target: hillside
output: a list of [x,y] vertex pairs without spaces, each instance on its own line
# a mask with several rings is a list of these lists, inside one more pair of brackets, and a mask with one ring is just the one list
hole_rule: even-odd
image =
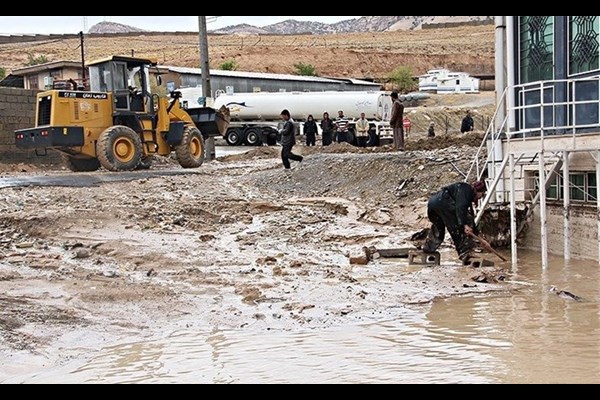
[[[397,66],[409,66],[415,75],[436,67],[444,67],[473,74],[494,73],[494,26],[488,25],[437,29],[403,30],[388,32],[352,33],[324,35],[274,35],[249,37],[241,35],[209,35],[211,67],[216,68],[225,61],[235,60],[242,71],[281,73],[295,73],[294,64],[301,62],[313,64],[320,76],[384,79]],[[91,60],[114,54],[130,54],[133,49],[137,56],[157,58],[160,64],[193,67],[199,66],[198,38],[196,33],[182,34],[148,35],[141,33],[124,37],[87,37],[85,43],[86,58]],[[80,59],[79,40],[75,38],[41,42],[0,44],[0,66],[10,70],[21,67],[28,61],[28,53],[45,56],[51,61]]]
[[214,33],[225,34],[249,34],[260,33],[283,34],[297,34],[310,33],[320,35],[325,34],[342,33],[365,32],[378,32],[420,29],[424,23],[431,24],[451,23],[481,21],[491,21],[493,17],[487,16],[364,16],[359,18],[340,21],[340,22],[329,24],[319,22],[307,21],[288,20],[274,24],[268,25],[261,28],[247,24],[243,24],[225,27],[214,31]]
[[144,30],[139,28],[128,25],[112,22],[103,21],[94,25],[89,29],[88,33],[100,33],[104,34],[111,33],[118,33],[139,32],[143,32]]

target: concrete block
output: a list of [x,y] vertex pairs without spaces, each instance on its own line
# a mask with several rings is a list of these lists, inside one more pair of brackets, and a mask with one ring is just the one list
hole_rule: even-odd
[[493,261],[485,259],[481,257],[472,257],[467,263],[463,263],[463,265],[468,266],[475,268],[486,267],[493,267],[496,265]]
[[441,256],[439,252],[429,253],[425,253],[421,251],[417,250],[412,250],[408,253],[409,265],[424,265],[439,266],[441,261]]

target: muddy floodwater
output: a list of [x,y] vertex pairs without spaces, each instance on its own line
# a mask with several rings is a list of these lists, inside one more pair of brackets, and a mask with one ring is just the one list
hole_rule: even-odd
[[[183,329],[164,330],[164,337],[147,341],[126,343],[94,350],[60,367],[5,379],[4,383],[46,383],[50,382],[107,383],[413,383],[600,383],[600,274],[596,262],[573,261],[567,264],[560,258],[552,258],[548,271],[541,271],[538,254],[521,252],[520,267],[507,277],[520,287],[514,294],[481,294],[436,300],[430,304],[409,306],[401,318],[364,324],[351,324],[332,328],[285,331],[247,328],[215,331],[199,331]],[[552,286],[580,297],[579,302],[566,294],[551,290]]]

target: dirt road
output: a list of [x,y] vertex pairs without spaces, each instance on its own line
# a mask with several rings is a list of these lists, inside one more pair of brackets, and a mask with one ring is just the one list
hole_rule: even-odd
[[111,344],[155,338],[179,328],[282,330],[313,329],[374,321],[400,316],[408,306],[444,297],[494,290],[509,291],[507,283],[475,283],[471,277],[487,272],[491,280],[505,273],[501,268],[470,269],[459,265],[451,248],[445,247],[442,267],[408,267],[405,260],[376,260],[366,265],[351,265],[350,257],[362,255],[364,245],[382,248],[411,246],[408,237],[426,224],[424,204],[429,193],[461,176],[456,168],[465,170],[475,147],[455,144],[440,151],[420,150],[401,154],[380,149],[353,150],[337,145],[327,151],[299,148],[307,157],[301,168],[287,172],[282,169],[276,148],[260,148],[244,156],[233,156],[204,166],[191,174],[173,175],[169,166],[154,176],[140,175],[129,182],[106,182],[90,187],[14,187],[0,189],[0,340],[0,382],[12,376],[52,368]]

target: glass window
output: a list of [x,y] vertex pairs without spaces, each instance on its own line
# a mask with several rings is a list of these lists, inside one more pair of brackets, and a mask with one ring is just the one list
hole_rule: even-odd
[[599,68],[599,16],[571,16],[569,19],[569,31],[570,35],[569,42],[569,70],[570,74],[576,74],[600,69]]
[[519,18],[520,24],[520,83],[525,83],[543,80],[549,80],[553,79],[554,42],[554,16],[522,16]]
[[128,72],[127,67],[125,63],[115,63],[115,69],[114,90],[123,90],[127,89],[128,77]]
[[587,176],[588,183],[587,188],[588,202],[596,202],[597,200],[597,190],[596,173],[588,173]]
[[570,196],[572,200],[577,201],[585,201],[585,196],[586,192],[585,187],[585,182],[586,174],[570,174]]

